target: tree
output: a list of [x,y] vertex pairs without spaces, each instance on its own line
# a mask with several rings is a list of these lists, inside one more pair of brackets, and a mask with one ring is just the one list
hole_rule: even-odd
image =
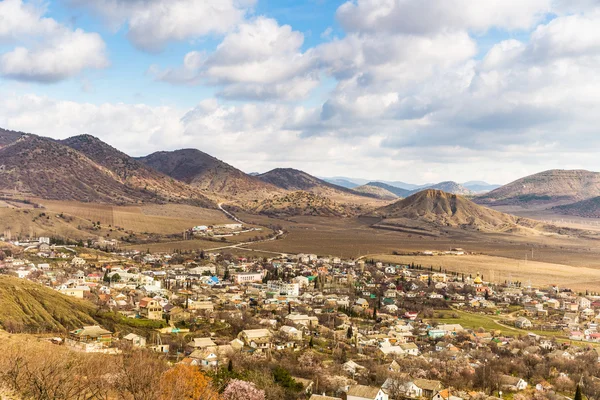
[[161,386],[160,395],[160,400],[195,400],[199,399],[208,400],[218,400],[219,396],[217,392],[212,387],[210,379],[205,376],[197,367],[193,366],[179,364],[164,373]]
[[353,331],[352,326],[349,326],[347,330],[347,334],[346,335],[347,339],[352,339],[353,335]]
[[578,384],[576,388],[575,397],[574,395],[574,400],[583,400],[582,394],[581,392],[581,388],[579,384]]
[[255,384],[241,380],[235,379],[232,379],[224,391],[222,396],[224,400],[265,400],[265,392],[256,388]]
[[231,373],[232,371],[233,373],[233,363],[231,359],[229,359],[227,369],[227,371]]
[[377,310],[375,307],[373,310],[373,320],[377,320]]
[[313,337],[311,336],[309,343],[309,347],[312,348],[313,348]]

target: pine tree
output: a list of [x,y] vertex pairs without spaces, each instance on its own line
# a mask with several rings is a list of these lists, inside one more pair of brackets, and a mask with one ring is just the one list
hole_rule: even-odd
[[575,397],[574,395],[574,400],[583,400],[583,397],[581,392],[581,388],[579,384],[578,383],[576,390]]
[[228,363],[227,369],[229,373],[230,371],[230,374],[233,370],[233,366],[231,358]]
[[347,330],[347,335],[346,333],[347,339],[351,339],[353,336],[353,331],[352,326],[349,326]]

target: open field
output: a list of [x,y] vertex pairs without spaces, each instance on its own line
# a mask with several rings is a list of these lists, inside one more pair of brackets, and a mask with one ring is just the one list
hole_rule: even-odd
[[554,264],[563,264],[577,267],[600,268],[600,240],[553,235],[524,236],[482,233],[450,228],[444,236],[434,237],[395,231],[376,229],[369,227],[377,220],[371,219],[343,219],[320,217],[296,217],[286,220],[279,220],[262,216],[246,215],[239,213],[240,218],[262,224],[281,224],[288,233],[282,240],[248,246],[257,249],[295,253],[313,253],[346,257],[357,257],[369,254],[390,254],[394,251],[405,253],[417,252],[427,250],[443,251],[455,247],[463,247],[466,251],[519,260],[531,259],[531,251],[533,248],[535,260]]
[[220,211],[200,208],[187,205],[179,205],[173,204],[161,205],[117,206],[64,201],[58,201],[38,200],[47,210],[56,213],[63,213],[89,221],[98,222],[105,226],[120,227],[135,232],[144,232],[160,234],[168,234],[177,233],[196,225],[205,225],[231,222]]
[[537,287],[553,284],[581,291],[589,290],[600,291],[600,269],[596,269],[535,261],[522,261],[508,258],[483,255],[448,256],[410,256],[374,255],[368,257],[385,262],[404,264],[409,264],[413,262],[428,267],[433,265],[434,271],[439,267],[460,273],[471,274],[481,273],[485,280],[501,283],[506,280],[519,281],[526,285],[530,284]]
[[[426,321],[447,324],[460,324],[463,328],[476,330],[482,328],[488,331],[499,331],[502,335],[509,336],[513,336],[526,335],[531,332],[543,336],[549,336],[566,339],[565,333],[561,331],[547,331],[525,330],[502,324],[500,321],[503,317],[502,315],[488,315],[480,313],[469,312],[458,310],[451,310],[442,312],[436,312],[433,318]],[[459,317],[454,319],[453,315]]]

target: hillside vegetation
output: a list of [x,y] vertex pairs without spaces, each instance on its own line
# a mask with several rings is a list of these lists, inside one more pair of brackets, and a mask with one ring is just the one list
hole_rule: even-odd
[[88,302],[63,295],[58,292],[35,283],[9,276],[0,275],[0,326],[10,332],[28,332],[32,333],[51,332],[63,332],[79,327],[96,323],[92,316],[95,312],[94,306]]

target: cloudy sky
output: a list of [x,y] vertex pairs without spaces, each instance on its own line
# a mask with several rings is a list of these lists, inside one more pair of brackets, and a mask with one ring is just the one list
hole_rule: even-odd
[[0,0],[0,127],[60,138],[87,132],[136,157],[160,150],[194,147],[218,157],[243,170],[261,172],[277,167],[295,167],[320,176],[344,176],[414,182],[485,180],[494,183],[505,183],[521,176],[553,168],[582,168],[600,171],[600,0],[104,0]]

